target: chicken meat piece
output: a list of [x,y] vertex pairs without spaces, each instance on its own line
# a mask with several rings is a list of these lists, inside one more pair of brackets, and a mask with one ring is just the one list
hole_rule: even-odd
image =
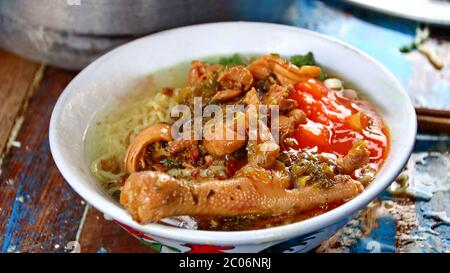
[[171,138],[170,126],[166,124],[156,124],[149,127],[140,132],[131,142],[125,155],[124,162],[125,168],[127,172],[131,173],[139,171],[143,169],[141,165],[141,160],[146,149],[150,145],[159,141],[169,141],[173,138]]
[[229,89],[225,90],[222,90],[217,92],[211,99],[212,102],[217,101],[223,102],[224,101],[228,101],[233,99],[237,97],[242,93],[244,92],[240,89]]
[[247,68],[251,72],[255,79],[262,80],[274,74],[276,78],[282,85],[289,84],[295,85],[300,82],[305,81],[312,78],[316,78],[320,76],[321,72],[321,68],[317,66],[304,66],[298,67],[281,58],[277,56],[270,55],[266,55],[252,62]]
[[[130,213],[135,220],[143,224],[159,221],[163,218],[181,215],[231,217],[255,214],[265,214],[272,215],[305,211],[329,203],[351,199],[363,190],[363,185],[349,177],[343,182],[326,189],[315,186],[310,186],[291,189],[282,188],[271,180],[263,180],[250,177],[237,177],[226,180],[191,181],[176,179],[164,173],[152,171],[142,171],[144,172],[133,173],[128,177],[121,191],[120,202]],[[269,179],[273,179],[274,175],[268,175]]]
[[294,128],[295,122],[293,117],[283,116],[285,115],[281,115],[277,118],[279,118],[279,131],[281,138],[282,139],[283,139],[287,136],[288,136],[294,132]]
[[282,104],[283,101],[288,99],[289,94],[294,91],[292,85],[287,85],[283,86],[276,84],[271,84],[268,91],[265,95],[263,99],[263,104],[268,105],[278,105]]
[[245,146],[247,142],[246,131],[246,127],[245,114],[239,112],[235,118],[228,123],[224,122],[219,122],[211,124],[207,124],[204,126],[203,137],[203,144],[208,153],[214,156],[223,156],[227,154],[230,154],[239,149]]
[[352,147],[346,155],[337,159],[336,163],[339,171],[345,174],[352,174],[356,170],[360,168],[369,162],[370,156],[370,152],[367,148],[368,142],[366,141],[357,141]]
[[305,113],[300,109],[292,109],[288,114],[288,116],[293,118],[294,122],[295,125],[304,124],[308,123],[307,122],[307,117]]
[[258,121],[258,128],[249,128],[249,140],[247,144],[248,155],[248,162],[250,165],[254,165],[262,167],[267,169],[272,167],[275,163],[280,151],[280,147],[275,140],[272,134],[266,124],[265,125],[262,121]]
[[251,73],[248,69],[243,66],[232,66],[234,67],[227,68],[220,73],[217,80],[219,84],[224,90],[229,89],[237,90],[236,89],[245,91],[249,90],[253,83],[253,77]]
[[188,82],[193,85],[198,84],[204,81],[213,77],[214,73],[218,73],[222,68],[222,66],[215,64],[212,65],[195,60],[193,61],[192,61],[188,76]]
[[185,150],[193,146],[197,145],[198,140],[182,139],[178,139],[180,140],[175,140],[169,141],[167,147],[167,151],[169,156],[172,156]]
[[259,99],[255,88],[252,88],[251,90],[246,93],[244,99],[243,98],[243,103],[247,105],[252,105],[256,106],[261,104],[260,99]]

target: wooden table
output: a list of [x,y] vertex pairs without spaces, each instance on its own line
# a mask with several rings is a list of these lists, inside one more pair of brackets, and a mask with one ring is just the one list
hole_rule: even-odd
[[[0,50],[0,149],[2,156],[0,183],[0,242],[1,252],[69,252],[74,250],[84,252],[153,252],[129,235],[115,224],[105,219],[102,213],[86,204],[66,183],[53,162],[49,147],[48,130],[51,113],[57,99],[67,84],[76,76],[77,72],[67,71],[33,62]],[[416,52],[405,57],[412,66],[409,80],[399,76],[406,86],[417,86],[417,75],[423,76],[419,93],[424,89],[435,90],[433,79],[441,79],[448,93],[450,84],[449,62],[450,56],[448,37],[444,40],[436,38],[436,46],[445,53],[446,69],[441,71],[435,71],[426,60]],[[325,26],[300,19],[290,24],[311,28],[329,35],[336,26]],[[375,52],[374,45],[358,44],[361,40],[352,40],[348,33],[337,32],[338,38],[352,42],[380,58],[386,57]],[[363,27],[357,16],[353,17],[345,13],[341,27]],[[304,3],[310,1],[299,1],[300,10],[313,12],[322,7]],[[450,101],[431,100],[430,104],[439,104],[436,108],[445,108]],[[385,64],[393,71],[400,69],[394,61]],[[412,35],[404,37],[400,35],[400,40],[408,41]],[[80,249],[75,249],[77,245],[73,242],[79,242]],[[379,30],[374,29],[374,33],[380,36]],[[316,16],[318,20],[325,14]],[[358,28],[359,33],[365,29]],[[336,12],[328,8],[328,12]]]
[[72,240],[80,242],[82,252],[101,252],[107,250],[113,252],[152,252],[112,222],[106,220],[102,214],[85,203],[67,184],[57,169],[50,153],[48,131],[50,116],[57,99],[65,87],[77,73],[44,66],[18,57],[0,50],[0,150],[7,146],[12,129],[18,133],[8,151],[3,154],[2,171],[0,178],[0,242],[1,252],[64,252],[73,250]]

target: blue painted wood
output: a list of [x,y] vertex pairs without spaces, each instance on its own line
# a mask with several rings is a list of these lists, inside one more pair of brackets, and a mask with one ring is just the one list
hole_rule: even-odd
[[22,144],[21,148],[13,148],[5,159],[3,166],[3,172],[0,178],[0,209],[0,252],[57,252],[64,251],[64,246],[70,241],[74,241],[84,207],[81,203],[81,199],[70,188],[61,176],[54,163],[50,153],[48,137],[48,128],[51,111],[60,93],[72,78],[75,73],[61,72],[51,68],[45,72],[44,79],[36,93],[33,97],[25,114],[25,120],[17,140]]
[[351,246],[351,251],[355,253],[390,253],[395,252],[396,246],[395,247],[396,241],[396,225],[395,220],[390,217],[383,217],[378,220],[379,222],[379,226],[373,230],[369,236],[359,239],[355,245]]
[[[450,216],[450,190],[435,192],[430,200],[417,200],[411,199],[406,196],[392,196],[387,190],[378,196],[379,202],[371,205],[377,209],[366,208],[362,214],[338,232],[335,239],[339,242],[339,246],[331,249],[324,249],[320,251],[345,252],[387,252],[400,251],[429,253],[450,252],[450,226],[442,221],[429,216],[430,213],[443,212]],[[448,136],[440,136],[419,134],[414,152],[418,153],[429,152],[447,153],[447,160],[450,160],[449,154],[450,140]],[[435,181],[439,179],[450,183],[449,163],[441,157],[430,157],[415,166],[416,169],[430,175]],[[413,205],[415,208],[408,212],[396,210],[393,214],[384,208],[384,204],[390,204],[404,206]],[[400,225],[404,229],[405,225],[397,221],[406,221],[413,226],[405,230],[400,230]],[[397,219],[396,213],[412,213],[408,216],[402,215],[402,220]],[[369,219],[371,224],[367,224],[367,216]],[[399,234],[405,237],[399,240]],[[417,179],[420,177],[410,177],[410,179]]]
[[[425,58],[416,52],[404,54],[399,51],[402,46],[411,43],[414,38],[415,30],[420,23],[358,8],[339,1],[328,1],[298,0],[285,19],[284,23],[309,29],[328,35],[348,43],[364,51],[385,65],[402,82],[416,106],[420,107],[450,110],[450,73],[448,59],[445,59],[447,67],[440,71],[433,69]],[[375,229],[367,236],[359,239],[348,249],[343,247],[340,251],[367,252],[391,252],[395,250],[395,222],[391,216],[379,219],[379,227]],[[450,145],[449,136],[428,135],[422,134],[417,140],[414,151],[419,152],[429,151],[448,152]],[[444,249],[450,249],[450,228],[445,225],[440,225],[434,229],[435,235],[424,244],[422,248],[417,248],[416,251],[427,252],[435,252]],[[419,227],[411,232],[419,238],[423,238],[429,227],[435,224],[435,220],[423,216],[430,210],[431,202],[417,201],[416,204]],[[445,35],[440,35],[439,39],[444,52],[448,52],[450,48],[449,44],[450,32]],[[445,207],[450,207],[450,192],[445,192],[436,197],[437,201],[446,203]],[[385,192],[379,196],[383,200],[393,200],[389,193]],[[357,234],[361,226],[354,226],[350,224],[349,228]],[[427,83],[419,82],[425,78]],[[374,249],[375,245],[380,248]]]
[[298,0],[289,11],[282,22],[288,24],[305,28],[325,34],[348,43],[364,51],[384,64],[387,68],[393,72],[405,87],[417,107],[443,109],[450,110],[450,64],[450,59],[446,53],[450,50],[449,34],[439,37],[440,45],[435,45],[443,49],[443,59],[446,63],[446,67],[440,71],[433,68],[426,58],[416,52],[404,54],[399,51],[400,47],[411,43],[415,34],[415,29],[420,23],[366,10],[349,5],[339,1]]

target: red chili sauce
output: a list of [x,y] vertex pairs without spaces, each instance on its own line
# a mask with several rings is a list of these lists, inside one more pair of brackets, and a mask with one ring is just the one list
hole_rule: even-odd
[[298,103],[298,108],[304,111],[307,117],[307,124],[299,125],[295,130],[293,136],[299,144],[293,147],[296,149],[312,149],[318,152],[325,152],[334,154],[337,156],[344,156],[356,141],[363,140],[369,141],[368,148],[370,151],[370,164],[377,169],[380,167],[386,157],[389,145],[388,131],[380,116],[367,101],[361,100],[352,100],[344,97],[343,91],[334,91],[329,89],[320,81],[312,79],[295,85],[295,92],[291,93],[290,98],[295,99]]

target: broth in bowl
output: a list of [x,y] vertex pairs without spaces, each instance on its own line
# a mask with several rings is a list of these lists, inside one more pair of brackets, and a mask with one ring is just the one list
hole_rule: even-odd
[[335,77],[329,77],[321,67],[315,63],[314,56],[309,53],[305,55],[283,56],[272,54],[257,56],[232,56],[191,61],[154,74],[147,90],[120,99],[100,114],[89,129],[86,146],[91,172],[108,192],[121,203],[138,223],[160,222],[204,230],[252,230],[290,223],[310,218],[334,208],[355,197],[368,186],[385,160],[389,147],[388,131],[376,108],[342,80]]

